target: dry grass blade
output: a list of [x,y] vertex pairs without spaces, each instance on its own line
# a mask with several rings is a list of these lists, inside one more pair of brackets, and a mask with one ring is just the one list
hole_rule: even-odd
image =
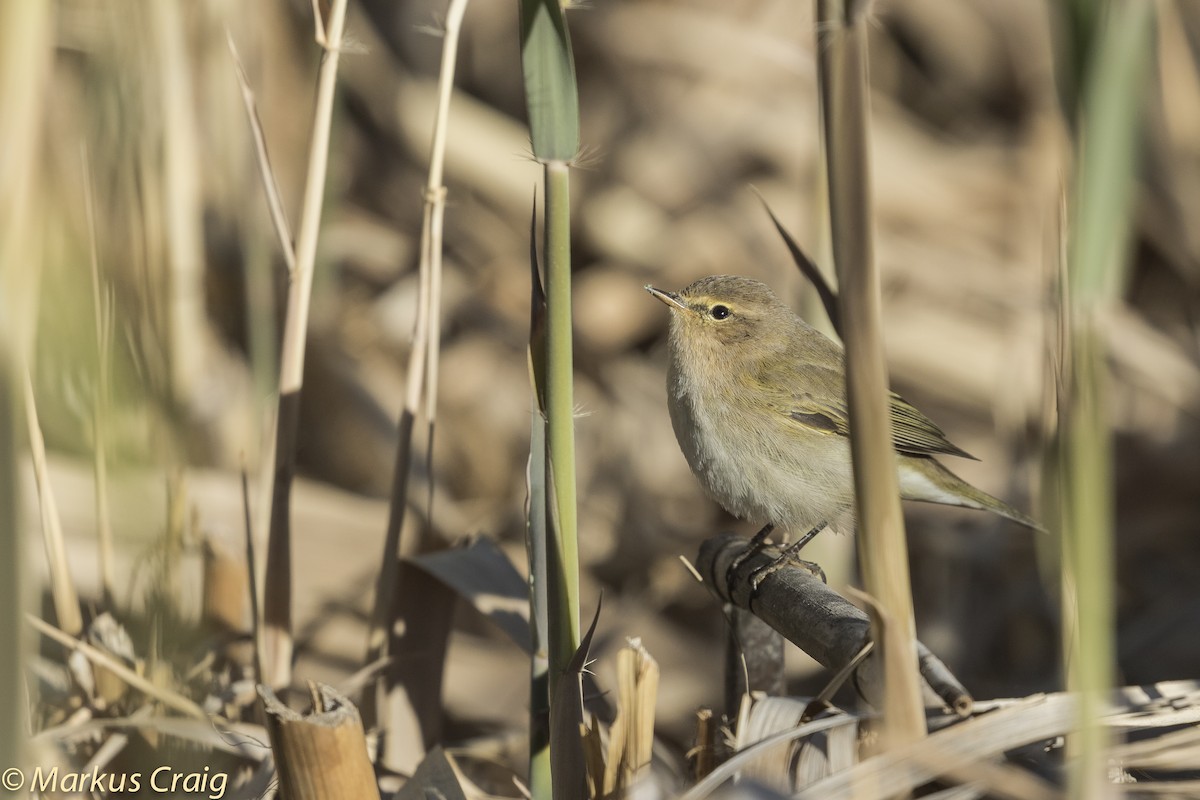
[[[876,756],[806,788],[796,798],[854,798],[858,800],[888,797],[911,790],[941,775],[963,775],[977,762],[996,757],[1007,751],[1026,744],[1055,737],[1070,727],[1076,702],[1069,695],[1059,694],[1046,697],[1036,697],[950,727],[912,744]],[[1011,798],[1002,781],[1000,786],[990,786],[989,790]],[[971,773],[971,780],[987,779],[987,774]]]
[[863,718],[852,715],[844,715],[817,720],[774,735],[760,741],[741,751],[717,767],[706,777],[682,795],[678,800],[701,800],[710,796],[724,783],[753,761],[771,749],[839,726],[858,722]]
[[529,653],[530,631],[528,589],[525,582],[504,553],[493,541],[485,537],[475,538],[467,547],[427,553],[405,562],[435,578],[475,608],[480,614],[489,619],[518,647]]
[[294,275],[296,264],[296,256],[290,228],[273,169],[271,165],[264,135],[254,95],[231,33],[226,29],[226,39],[233,63],[247,117],[254,140],[256,160],[259,168],[261,182],[266,196],[271,220],[279,241],[280,247],[290,274]]
[[396,796],[396,800],[426,800],[430,798],[439,798],[439,800],[466,800],[466,795],[448,754],[440,746],[430,751],[412,776]]
[[69,569],[61,521],[47,469],[45,445],[38,419],[31,377],[27,370],[24,376],[24,398],[29,442],[41,512],[42,532],[49,570],[52,596],[59,627],[72,636],[78,635],[83,629],[78,597]]
[[841,338],[842,334],[837,295],[829,285],[817,266],[799,246],[777,217],[761,193],[754,189],[756,195],[762,203],[777,231],[783,239],[796,265],[803,275],[810,281],[817,292],[833,327]]
[[104,651],[67,634],[32,615],[26,615],[26,619],[33,628],[43,635],[72,650],[80,652],[90,661],[109,670],[132,687],[142,692],[146,695],[187,716],[207,721],[211,716],[194,702],[178,693],[155,685]]

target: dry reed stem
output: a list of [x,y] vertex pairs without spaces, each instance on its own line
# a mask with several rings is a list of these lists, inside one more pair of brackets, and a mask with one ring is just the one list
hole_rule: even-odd
[[851,443],[859,533],[857,541],[865,588],[877,599],[892,628],[887,639],[875,634],[875,642],[894,643],[900,653],[884,654],[884,748],[924,736],[925,723],[916,658],[915,626],[907,550],[887,400],[889,386],[882,341],[880,283],[872,245],[873,211],[871,188],[867,50],[867,29],[861,6],[838,0],[818,0],[818,61],[829,186],[830,220],[840,299],[839,315],[846,347],[846,385],[852,432]]
[[156,685],[135,672],[108,653],[76,638],[28,613],[25,618],[33,628],[43,635],[74,651],[78,651],[93,663],[109,670],[131,686],[168,707],[192,718],[208,721],[213,717],[191,700],[176,692]]
[[70,573],[60,516],[49,477],[46,460],[45,444],[38,419],[31,377],[26,369],[24,376],[24,399],[29,443],[40,507],[43,539],[48,564],[51,588],[56,617],[60,628],[73,636],[82,632],[82,618],[77,594]]
[[319,72],[302,211],[296,247],[296,266],[289,289],[280,367],[279,406],[275,435],[274,491],[272,495],[264,597],[264,652],[266,659],[262,680],[272,686],[282,687],[290,683],[292,652],[291,552],[289,506],[292,477],[294,472],[299,416],[299,394],[302,386],[304,360],[316,251],[322,211],[337,74],[348,0],[331,0],[329,27],[325,28],[318,12],[315,22],[323,32],[319,39],[325,50]]
[[433,454],[436,419],[440,357],[441,294],[443,272],[443,237],[446,190],[443,177],[450,103],[453,91],[455,69],[462,22],[469,0],[450,0],[443,36],[444,43],[438,81],[438,100],[434,123],[429,172],[424,197],[425,208],[420,270],[430,276],[426,286],[429,295],[421,300],[428,304],[425,370],[425,413],[427,421],[427,471],[430,476],[426,516],[431,528],[433,523]]
[[97,378],[93,403],[93,450],[95,499],[99,568],[104,604],[110,607],[114,605],[113,536],[108,494],[106,443],[107,407],[109,395],[114,314],[109,293],[103,291],[100,275],[94,200],[94,190],[87,149],[85,144],[82,149],[82,168],[86,217],[88,226],[91,275],[97,351]]
[[[422,396],[427,420],[427,440],[429,487],[427,521],[432,529],[433,472],[432,467],[440,342],[440,315],[444,211],[446,192],[443,182],[449,110],[462,21],[468,0],[452,0],[446,21],[428,178],[425,190],[418,281],[418,301],[413,340],[407,367],[405,399],[401,415],[388,522],[368,641],[367,665],[389,655],[388,631],[398,609],[397,568],[401,554],[401,535],[408,499],[408,482],[412,453],[412,428],[421,410]],[[379,693],[393,691],[395,687],[385,686],[388,672],[383,672],[374,686],[364,695],[363,716],[369,727],[377,721]]]
[[148,5],[157,39],[160,100],[163,126],[163,179],[168,275],[166,283],[170,389],[170,400],[180,407],[191,401],[201,373],[205,322],[204,297],[204,247],[201,168],[203,161],[198,136],[199,127],[195,115],[192,68],[184,28],[182,0],[162,0]]
[[283,793],[290,800],[367,800],[379,797],[379,789],[368,755],[362,723],[355,706],[329,686],[310,686],[313,708],[310,714],[302,716],[282,704],[268,688],[260,686],[259,692],[266,715],[268,731]]

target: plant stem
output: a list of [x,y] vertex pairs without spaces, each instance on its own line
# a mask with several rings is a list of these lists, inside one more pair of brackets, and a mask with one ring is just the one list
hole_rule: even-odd
[[292,636],[290,510],[290,491],[295,468],[296,444],[308,320],[316,252],[323,202],[338,64],[348,0],[333,0],[330,7],[323,59],[320,69],[309,153],[308,169],[296,251],[296,267],[289,290],[281,359],[274,470],[275,478],[272,496],[263,607],[265,639],[266,673],[260,680],[275,688],[285,687],[291,680]]
[[818,0],[818,59],[828,177],[832,244],[840,291],[840,319],[846,346],[846,376],[857,509],[859,555],[866,591],[878,601],[885,624],[874,626],[874,639],[884,649],[884,710],[883,747],[888,748],[925,735],[925,721],[917,662],[915,624],[905,536],[888,405],[888,380],[882,343],[879,278],[872,247],[873,220],[870,187],[867,57],[867,26],[862,14],[853,15],[841,0]]
[[547,439],[556,518],[555,552],[550,555],[558,562],[549,570],[558,582],[554,589],[562,602],[549,604],[553,615],[551,619],[551,698],[559,676],[579,643],[578,559],[574,437],[573,362],[571,308],[571,290],[569,166],[560,160],[545,163],[545,244],[547,311],[547,375],[546,398],[548,425]]

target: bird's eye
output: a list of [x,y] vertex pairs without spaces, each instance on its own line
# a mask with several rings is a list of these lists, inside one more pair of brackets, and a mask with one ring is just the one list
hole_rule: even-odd
[[731,311],[727,306],[718,304],[713,306],[710,310],[710,315],[717,320],[723,320],[727,318],[731,315]]

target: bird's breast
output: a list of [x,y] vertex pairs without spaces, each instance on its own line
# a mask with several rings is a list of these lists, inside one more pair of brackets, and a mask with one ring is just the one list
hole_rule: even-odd
[[767,404],[755,402],[752,389],[717,376],[690,374],[685,364],[673,363],[668,379],[669,410],[675,434],[686,460],[706,491],[732,515],[757,523],[771,522],[792,530],[819,524],[840,513],[852,491],[849,464],[849,448],[841,438],[818,433],[808,434],[787,422],[779,412]]

